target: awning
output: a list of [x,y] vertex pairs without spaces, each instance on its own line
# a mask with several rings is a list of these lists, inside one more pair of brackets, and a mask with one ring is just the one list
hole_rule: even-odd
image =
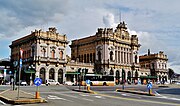
[[66,74],[81,74],[78,72],[66,72]]
[[28,74],[29,73],[33,73],[37,72],[33,69],[27,69],[29,70],[24,70],[24,72]]
[[156,76],[140,76],[140,78],[151,79],[156,79],[158,77]]

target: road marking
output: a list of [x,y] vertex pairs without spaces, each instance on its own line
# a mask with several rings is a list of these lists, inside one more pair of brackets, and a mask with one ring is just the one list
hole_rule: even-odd
[[61,95],[74,98],[79,99],[81,99],[89,101],[93,101],[93,100],[85,98],[80,98],[76,96],[69,95],[63,94],[59,94]]
[[85,98],[81,98],[84,100],[91,101],[91,102],[95,100]]
[[4,102],[0,100],[0,103],[4,105],[6,105],[6,103],[4,103]]
[[126,94],[121,94],[121,95],[125,96],[129,96]]
[[104,97],[100,96],[94,96],[97,98],[102,99],[106,99]]
[[80,94],[78,95],[85,96],[89,96],[91,95],[85,94]]
[[69,100],[62,98],[61,98],[57,96],[52,95],[48,95],[48,99],[57,100],[62,100],[71,102],[75,102],[70,100]]
[[171,100],[175,100],[180,101],[180,99],[178,98],[173,98],[165,96],[160,95],[160,94],[155,91],[155,93],[160,97],[155,97],[158,98],[162,98]]
[[169,103],[165,102],[153,101],[147,100],[135,99],[131,98],[127,98],[114,96],[102,94],[98,94],[105,97],[106,97],[119,99],[124,100],[134,101],[141,102],[151,103],[156,104],[162,104],[169,105],[178,106],[180,105],[176,103],[172,103],[168,102]]

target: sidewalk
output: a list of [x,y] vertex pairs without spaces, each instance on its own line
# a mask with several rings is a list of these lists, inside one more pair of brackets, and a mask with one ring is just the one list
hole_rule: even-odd
[[9,90],[6,90],[2,92],[0,92],[0,100],[1,100],[6,103],[11,104],[23,104],[38,103],[43,103],[47,102],[46,100],[42,98],[37,99],[34,97],[36,96],[30,93],[28,93],[24,91],[20,90],[19,93],[19,99],[17,98],[18,96],[18,90],[13,90],[7,89]]

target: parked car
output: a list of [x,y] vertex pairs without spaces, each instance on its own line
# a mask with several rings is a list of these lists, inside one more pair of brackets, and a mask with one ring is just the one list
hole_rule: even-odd
[[180,82],[176,82],[175,84],[180,85]]
[[157,86],[158,85],[162,83],[159,81],[156,82]]
[[75,83],[70,81],[66,81],[65,84],[66,85],[77,85]]
[[48,79],[50,80],[46,80],[46,86],[51,85],[59,85],[60,83],[52,79]]
[[[27,86],[27,82],[24,80],[20,80],[20,85],[23,86]],[[19,82],[17,82],[16,85],[19,85]]]

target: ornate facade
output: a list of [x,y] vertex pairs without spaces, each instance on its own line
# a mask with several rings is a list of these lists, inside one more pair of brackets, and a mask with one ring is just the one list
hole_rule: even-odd
[[165,53],[161,51],[158,53],[152,54],[151,55],[150,50],[148,50],[148,54],[141,56],[139,56],[140,66],[141,64],[141,69],[149,69],[150,73],[145,76],[156,76],[156,80],[161,81],[159,82],[163,82],[167,81],[168,76],[167,72],[168,72],[167,62],[168,60],[167,55],[163,54]]
[[71,56],[74,60],[86,63],[94,63],[94,72],[97,73],[107,75],[115,75],[117,81],[126,80],[131,81],[138,78],[139,72],[139,65],[138,52],[140,45],[138,42],[138,38],[137,35],[130,35],[128,31],[127,32],[127,27],[125,23],[121,21],[118,25],[114,31],[113,28],[98,28],[98,30],[95,35],[80,39],[74,40],[73,40],[71,46],[70,44],[71,50]]
[[[22,60],[22,64],[21,79],[24,80],[29,81],[31,78],[32,80],[36,77],[40,77],[42,80],[44,84],[47,79],[53,79],[60,82],[61,83],[63,83],[65,76],[66,71],[65,68],[67,63],[66,56],[66,47],[68,43],[66,35],[62,35],[56,32],[57,31],[56,28],[49,28],[49,30],[44,32],[45,31],[40,30],[36,30],[33,32],[31,32],[31,34],[21,38],[14,41],[12,43],[10,46],[11,50],[11,59],[13,63],[15,63],[19,61],[20,57],[20,47],[23,51]],[[35,72],[29,70],[29,66],[33,66]]]

